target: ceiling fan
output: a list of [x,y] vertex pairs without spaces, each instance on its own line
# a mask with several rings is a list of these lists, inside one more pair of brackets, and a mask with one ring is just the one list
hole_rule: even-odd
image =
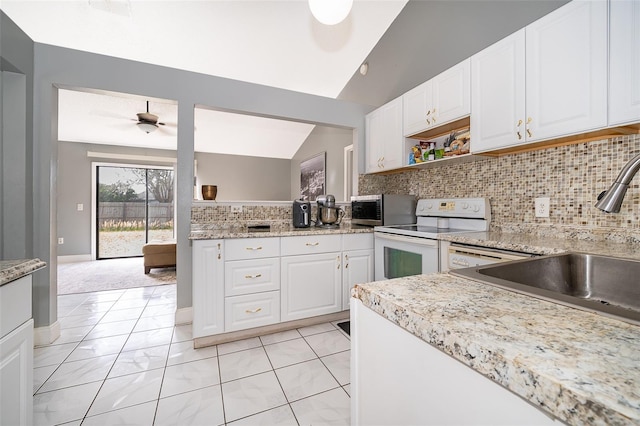
[[136,114],[138,118],[137,123],[138,128],[142,131],[148,134],[158,129],[161,124],[163,126],[167,124],[157,121],[160,120],[158,116],[149,112],[149,101],[146,101],[146,112],[141,112]]

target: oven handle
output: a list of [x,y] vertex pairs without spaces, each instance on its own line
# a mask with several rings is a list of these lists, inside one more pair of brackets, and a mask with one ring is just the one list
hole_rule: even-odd
[[383,239],[383,240],[400,242],[405,243],[417,244],[432,247],[438,247],[438,241],[434,239],[422,238],[418,237],[404,236],[392,234],[388,234],[379,232],[375,232],[374,234],[376,238]]

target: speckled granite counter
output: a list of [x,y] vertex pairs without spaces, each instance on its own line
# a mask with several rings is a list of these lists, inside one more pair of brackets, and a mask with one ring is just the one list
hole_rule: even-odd
[[208,239],[224,239],[247,238],[274,237],[317,235],[343,234],[358,233],[372,233],[374,228],[370,227],[346,224],[342,224],[339,228],[329,229],[317,227],[301,228],[295,228],[291,226],[272,227],[270,231],[249,231],[246,226],[234,228],[235,227],[222,227],[203,225],[192,225],[189,240]]
[[447,274],[432,274],[358,285],[352,292],[366,306],[406,330],[569,424],[640,424],[640,327],[590,313],[537,299]]
[[543,237],[524,233],[478,232],[473,233],[451,234],[442,234],[438,236],[440,240],[491,248],[521,252],[542,255],[563,253],[568,251],[581,252],[627,258],[640,259],[640,245],[629,243],[610,241],[597,241],[581,239],[567,239]]
[[18,279],[35,271],[45,267],[47,264],[39,259],[28,259],[24,260],[0,260],[0,286]]

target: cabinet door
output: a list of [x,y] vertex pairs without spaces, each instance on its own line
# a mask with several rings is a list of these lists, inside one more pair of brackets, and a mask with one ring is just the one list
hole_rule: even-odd
[[196,240],[193,244],[193,324],[192,329],[194,338],[217,334],[224,332],[224,240]]
[[432,82],[432,86],[433,96],[431,114],[430,113],[432,128],[464,117],[470,115],[470,60],[469,58],[435,77]]
[[628,0],[612,0],[610,4],[610,54],[609,59],[610,63],[609,94],[609,126],[636,122],[640,121],[640,2]]
[[337,312],[342,309],[342,302],[341,297],[342,293],[341,280],[342,271],[341,264],[341,254],[337,252],[311,255],[281,257],[281,321],[288,321]]
[[402,98],[397,98],[374,111],[366,116],[366,142],[367,172],[370,173],[402,167],[402,156],[404,141],[402,134]]
[[33,320],[30,319],[24,323],[0,340],[0,396],[0,425],[33,425]]
[[526,115],[528,141],[542,140],[607,126],[607,2],[603,0],[574,0],[526,27]]
[[368,250],[360,250],[348,251],[343,253],[343,277],[342,282],[343,288],[342,309],[347,311],[350,307],[350,294],[351,290],[356,284],[360,284],[370,282],[374,280],[374,253],[372,248]]
[[384,149],[383,118],[382,110],[375,110],[366,116],[366,151],[367,161],[366,172],[370,174],[381,170],[381,161],[384,154],[383,147]]
[[471,86],[471,132],[472,148],[475,153],[514,145],[525,141],[525,130],[524,126],[525,110],[525,30],[523,29],[485,49],[471,58],[472,81]]
[[432,125],[431,107],[432,101],[432,82],[428,81],[405,93],[402,97],[403,107],[403,136],[410,136],[427,129]]

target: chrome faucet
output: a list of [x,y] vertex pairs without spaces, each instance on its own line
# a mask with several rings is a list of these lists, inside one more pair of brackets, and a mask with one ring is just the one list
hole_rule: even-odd
[[640,153],[625,164],[615,181],[608,190],[599,194],[597,204],[596,202],[595,207],[608,213],[614,212],[615,213],[619,212],[623,200],[631,180],[640,169]]

